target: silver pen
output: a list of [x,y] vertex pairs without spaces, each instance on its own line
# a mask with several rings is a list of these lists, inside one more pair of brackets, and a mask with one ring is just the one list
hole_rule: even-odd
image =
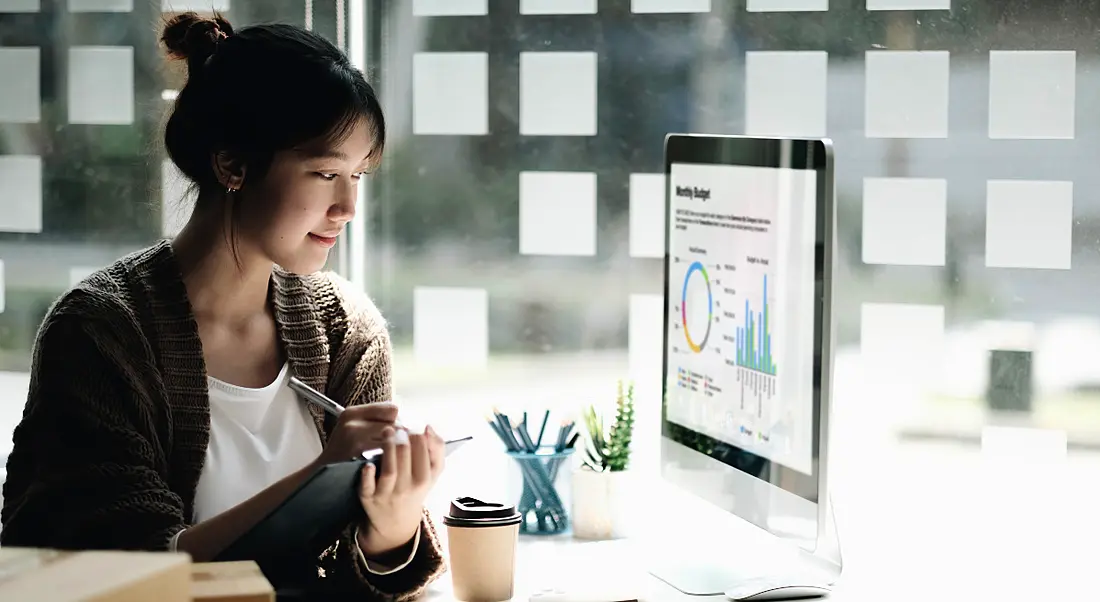
[[307,400],[319,406],[328,413],[337,417],[344,412],[345,408],[341,405],[303,382],[293,375],[289,379],[289,387],[296,392],[304,396]]
[[[290,376],[288,384],[290,388],[304,396],[307,400],[319,406],[325,411],[335,417],[340,416],[346,408],[300,380],[294,376]],[[399,431],[406,429],[399,420],[395,420],[393,427]],[[399,435],[399,441],[403,438]]]

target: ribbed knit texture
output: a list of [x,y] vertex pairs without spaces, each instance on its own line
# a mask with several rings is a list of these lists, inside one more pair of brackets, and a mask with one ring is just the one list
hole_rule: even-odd
[[[7,464],[0,545],[79,549],[166,550],[172,535],[187,526],[209,439],[210,411],[202,347],[178,263],[167,240],[127,256],[84,280],[54,303],[43,322],[35,343],[29,393],[21,422],[14,431],[14,447]],[[384,320],[371,301],[331,272],[299,277],[276,268],[270,290],[278,331],[293,374],[311,386],[348,405],[391,400],[391,348]],[[394,575],[376,576],[359,567],[352,527],[304,573],[317,574],[321,589],[358,594],[364,599],[402,601],[416,597],[445,569],[439,542],[430,517],[425,514],[421,543],[413,563]],[[323,443],[332,422],[312,404],[310,408]]]

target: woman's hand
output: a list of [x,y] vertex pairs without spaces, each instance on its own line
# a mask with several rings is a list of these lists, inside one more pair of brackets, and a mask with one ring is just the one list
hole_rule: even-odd
[[367,524],[360,529],[358,545],[367,558],[379,558],[408,544],[416,534],[421,522],[425,499],[444,468],[445,448],[443,439],[429,426],[423,434],[408,434],[408,443],[397,444],[391,437],[383,444],[382,469],[376,470],[373,464],[365,464],[361,478],[360,500],[367,515]]
[[317,466],[360,458],[363,451],[382,448],[385,441],[393,437],[395,432],[398,407],[392,403],[371,403],[351,406],[340,415],[321,454],[316,461]]

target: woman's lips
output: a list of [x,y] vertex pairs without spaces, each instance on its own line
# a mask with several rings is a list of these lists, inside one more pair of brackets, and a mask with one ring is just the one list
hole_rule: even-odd
[[336,244],[337,240],[336,236],[329,237],[318,235],[311,232],[309,235],[311,239],[326,248],[331,248]]

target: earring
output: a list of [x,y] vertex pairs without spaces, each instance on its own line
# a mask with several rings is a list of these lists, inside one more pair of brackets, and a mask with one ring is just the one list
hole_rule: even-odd
[[226,189],[226,193],[227,195],[231,195],[236,190],[231,186],[233,185],[227,185]]

